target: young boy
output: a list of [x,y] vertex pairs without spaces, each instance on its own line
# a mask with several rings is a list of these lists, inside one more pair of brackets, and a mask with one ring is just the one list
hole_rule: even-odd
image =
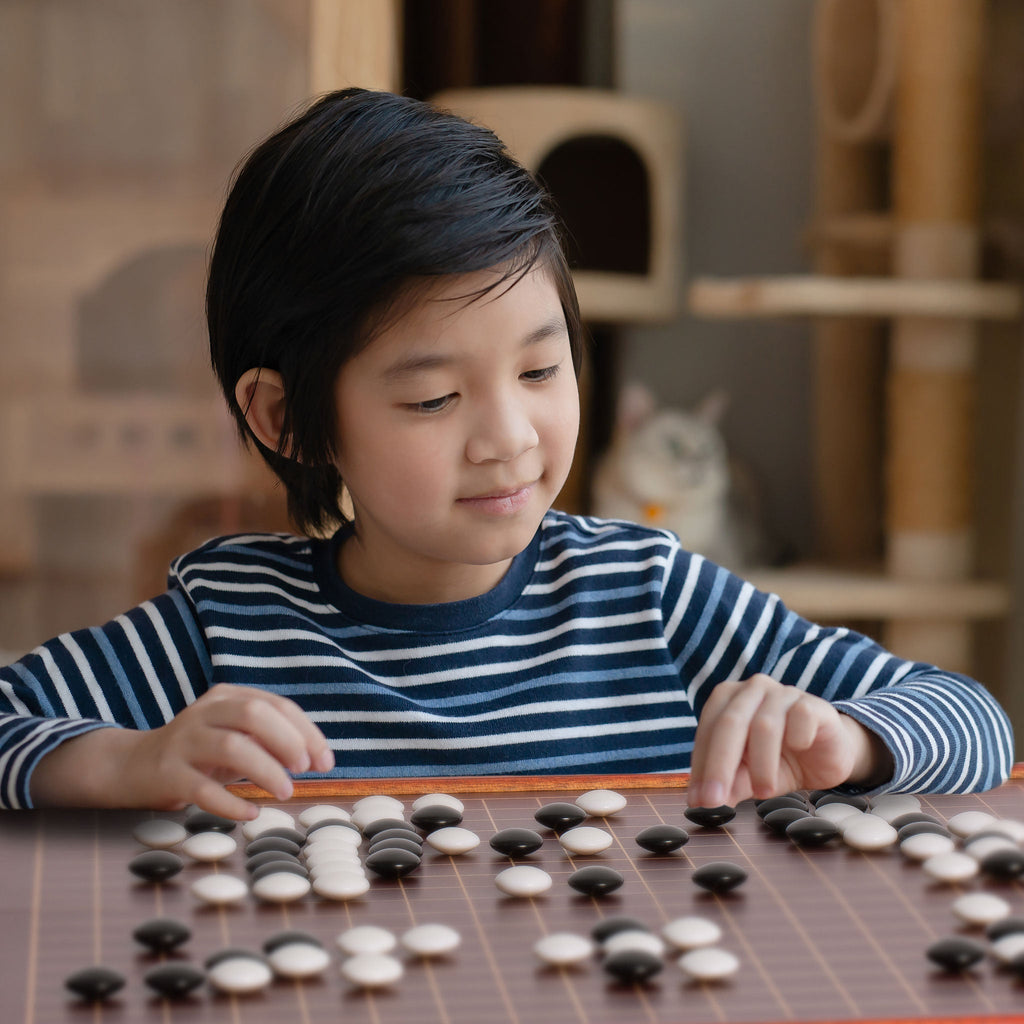
[[[0,674],[0,805],[63,804],[173,808],[192,802],[225,816],[252,817],[255,808],[223,787],[245,776],[283,800],[292,792],[291,776],[308,772],[352,776],[692,771],[690,803],[713,806],[799,787],[963,791],[990,788],[1007,778],[1013,745],[1006,717],[980,684],[926,665],[904,662],[851,631],[816,627],[724,570],[681,549],[672,535],[628,524],[573,517],[549,510],[568,473],[578,426],[577,378],[583,341],[576,299],[548,200],[490,132],[410,99],[348,89],[326,97],[255,150],[237,176],[224,210],[211,263],[207,300],[213,364],[244,436],[255,442],[286,488],[292,516],[310,536],[250,535],[217,539],[173,563],[168,591],[102,627],[56,638]],[[351,522],[340,509],[343,482],[352,502]]]

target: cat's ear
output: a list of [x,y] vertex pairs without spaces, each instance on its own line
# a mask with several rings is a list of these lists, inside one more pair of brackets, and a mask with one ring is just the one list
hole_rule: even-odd
[[730,401],[728,393],[721,389],[715,389],[703,398],[692,410],[692,414],[698,419],[708,424],[718,426],[728,407]]
[[656,407],[655,397],[648,388],[638,382],[630,382],[623,386],[619,395],[616,416],[616,428],[623,433],[628,434],[636,430],[653,415]]

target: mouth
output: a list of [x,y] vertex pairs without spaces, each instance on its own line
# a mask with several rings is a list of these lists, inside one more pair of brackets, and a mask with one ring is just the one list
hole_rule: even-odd
[[536,480],[528,483],[499,488],[480,494],[458,499],[459,505],[492,515],[508,515],[518,512],[529,503]]

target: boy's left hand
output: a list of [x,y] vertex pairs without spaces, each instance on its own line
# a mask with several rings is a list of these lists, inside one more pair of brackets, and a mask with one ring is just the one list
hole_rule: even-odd
[[789,685],[782,684],[760,673],[744,681],[724,681],[715,686],[704,707],[697,727],[691,763],[689,802],[691,806],[734,805],[751,796],[758,799],[797,789],[828,789],[847,782],[882,782],[891,772],[891,756],[875,735],[821,698]]

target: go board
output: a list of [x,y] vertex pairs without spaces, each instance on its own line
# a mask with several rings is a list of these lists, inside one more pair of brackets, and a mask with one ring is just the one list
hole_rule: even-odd
[[[368,793],[392,793],[410,803],[419,793],[441,791],[458,794],[465,804],[464,824],[483,840],[471,853],[450,857],[428,849],[417,872],[395,881],[375,880],[365,897],[333,903],[311,895],[293,904],[265,905],[251,898],[225,909],[201,906],[188,885],[211,866],[188,863],[177,877],[160,885],[141,883],[125,866],[140,849],[130,832],[147,814],[120,812],[5,812],[0,827],[0,1021],[12,1024],[127,1022],[266,1024],[428,1024],[564,1024],[893,1021],[968,1022],[1024,1020],[1024,982],[987,959],[964,975],[945,975],[927,960],[923,950],[939,937],[967,933],[950,912],[951,901],[962,891],[996,891],[1024,916],[1024,888],[1018,882],[938,884],[894,849],[868,855],[838,844],[805,849],[767,831],[750,802],[722,829],[700,829],[685,820],[685,780],[675,776],[400,780],[300,784],[288,812],[324,801],[346,807]],[[533,944],[549,931],[588,933],[600,919],[629,914],[655,929],[684,914],[711,918],[723,928],[720,945],[739,957],[740,973],[718,984],[689,982],[669,954],[664,970],[642,986],[618,985],[605,973],[597,956],[574,968],[544,967],[532,953]],[[182,1002],[164,1002],[148,991],[141,978],[159,959],[134,942],[132,929],[153,916],[175,916],[190,926],[193,938],[169,957],[201,967],[207,956],[228,945],[259,949],[266,937],[284,928],[304,929],[322,939],[333,963],[316,981],[276,981],[256,996],[221,996],[204,985]],[[463,936],[459,950],[436,960],[405,959],[404,977],[385,989],[360,991],[341,978],[335,936],[356,924],[377,924],[397,934],[426,921],[450,924]],[[629,803],[610,819],[591,821],[610,830],[614,841],[608,851],[572,858],[532,818],[539,806],[603,786],[623,793]],[[519,825],[536,828],[546,836],[542,849],[522,860],[549,871],[555,882],[546,894],[525,900],[503,896],[493,879],[510,862],[489,848],[488,838],[501,829]],[[983,810],[1002,818],[1024,818],[1024,782],[1017,771],[1014,781],[985,795],[922,797],[922,809],[946,820],[962,810]],[[124,974],[126,986],[105,1004],[83,1005],[62,986],[68,974],[99,962]],[[613,866],[626,878],[620,890],[603,897],[582,897],[565,883],[571,871],[590,862]],[[694,868],[713,860],[729,860],[747,869],[748,881],[729,894],[713,896],[692,883]],[[691,833],[687,845],[667,856],[647,854],[633,840],[642,828],[662,822],[681,824]],[[216,869],[244,876],[242,841],[238,851]]]

